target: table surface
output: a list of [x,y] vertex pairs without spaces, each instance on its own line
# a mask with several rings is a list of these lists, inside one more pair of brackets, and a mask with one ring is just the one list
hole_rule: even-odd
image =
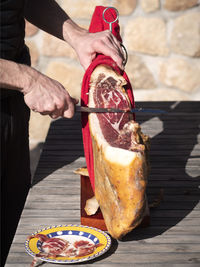
[[[135,229],[121,241],[113,240],[111,248],[108,252],[95,260],[78,265],[90,266],[91,263],[97,266],[159,266],[200,266],[200,206],[199,202],[200,196],[200,102],[137,102],[136,107],[157,108],[165,110],[169,113],[159,115],[143,113],[137,113],[136,119],[141,125],[143,132],[151,136],[151,150],[150,154],[151,170],[148,183],[147,194],[151,209],[151,223],[149,227]],[[5,267],[18,267],[29,266],[33,258],[25,252],[24,243],[27,236],[42,228],[53,225],[80,224],[80,177],[72,172],[76,169],[85,166],[85,162],[81,134],[80,114],[76,114],[73,119],[58,119],[51,123],[44,147],[35,175],[32,188],[30,190]],[[44,266],[60,266],[60,264],[45,263]]]

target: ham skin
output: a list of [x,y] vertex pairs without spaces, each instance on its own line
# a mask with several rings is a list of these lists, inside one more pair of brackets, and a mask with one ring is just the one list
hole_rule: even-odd
[[[107,229],[113,238],[120,239],[129,232],[141,223],[144,216],[147,201],[146,194],[147,179],[149,168],[147,157],[148,156],[149,142],[148,136],[144,135],[141,131],[139,124],[133,120],[133,115],[129,113],[89,113],[89,124],[92,141],[94,162],[95,188],[95,196],[98,202],[104,218]],[[124,88],[126,82],[124,78],[109,67],[102,65],[98,65],[91,75],[88,106],[91,107],[119,108],[130,109],[130,103]]]

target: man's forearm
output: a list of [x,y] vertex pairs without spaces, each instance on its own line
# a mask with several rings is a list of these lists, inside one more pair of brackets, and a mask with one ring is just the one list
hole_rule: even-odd
[[14,90],[23,91],[23,88],[27,86],[30,82],[32,76],[32,72],[36,71],[35,70],[28,66],[21,64],[16,63],[12,61],[1,59],[0,60],[0,88],[4,88]]
[[109,30],[101,32],[94,33],[90,33],[86,30],[77,25],[74,21],[72,21],[69,17],[59,5],[53,0],[26,0],[25,15],[28,21],[29,21],[43,30],[67,42],[76,52],[80,61],[81,65],[86,69],[90,65],[92,61],[96,56],[97,53],[103,54],[112,58],[116,62],[119,67],[123,69],[123,52],[120,43],[117,39]]
[[26,65],[16,63],[11,61],[0,59],[0,87],[3,88],[12,89],[20,91],[24,94],[24,98],[25,102],[29,108],[44,115],[50,115],[53,119],[62,116],[68,118],[72,117],[74,113],[74,104],[78,102],[71,98],[69,94],[62,85],[58,82],[46,76],[34,69]]
[[27,20],[41,29],[61,39],[63,39],[63,25],[65,21],[69,19],[69,17],[59,5],[53,0],[26,0],[25,11],[25,17]]
[[78,36],[87,32],[86,30],[80,27],[73,21],[69,17],[61,7],[53,0],[26,0],[25,12],[25,16],[27,20],[41,29],[60,39],[65,40],[68,44],[74,48]]

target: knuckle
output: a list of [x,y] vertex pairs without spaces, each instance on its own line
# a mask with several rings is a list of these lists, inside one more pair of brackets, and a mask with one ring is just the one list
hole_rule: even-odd
[[93,46],[96,47],[103,44],[103,42],[102,38],[100,39],[95,39],[93,42]]
[[49,102],[50,103],[47,103],[44,107],[44,111],[49,112],[53,112],[55,109],[55,105],[54,104]]
[[64,102],[63,100],[59,100],[56,105],[57,106],[57,110],[58,108],[59,110],[64,108],[65,103]]

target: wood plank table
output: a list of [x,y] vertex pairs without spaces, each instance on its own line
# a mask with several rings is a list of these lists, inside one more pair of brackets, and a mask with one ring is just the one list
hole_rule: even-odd
[[[137,102],[136,107],[157,108],[165,110],[169,113],[160,115],[141,113],[137,115],[137,121],[141,124],[143,131],[151,137],[151,151],[150,155],[151,169],[147,191],[148,198],[151,209],[151,223],[149,227],[135,229],[121,241],[113,240],[111,249],[105,254],[95,260],[78,265],[90,266],[90,265],[106,267],[131,266],[200,266],[200,152],[200,102]],[[31,263],[32,257],[26,254],[24,247],[24,242],[27,236],[38,230],[51,225],[74,224],[80,224],[80,177],[73,173],[76,168],[84,166],[85,162],[81,135],[80,114],[76,114],[72,120],[60,119],[52,121],[31,189],[29,193],[5,267],[26,267]],[[45,263],[44,266],[60,266],[60,264]]]

